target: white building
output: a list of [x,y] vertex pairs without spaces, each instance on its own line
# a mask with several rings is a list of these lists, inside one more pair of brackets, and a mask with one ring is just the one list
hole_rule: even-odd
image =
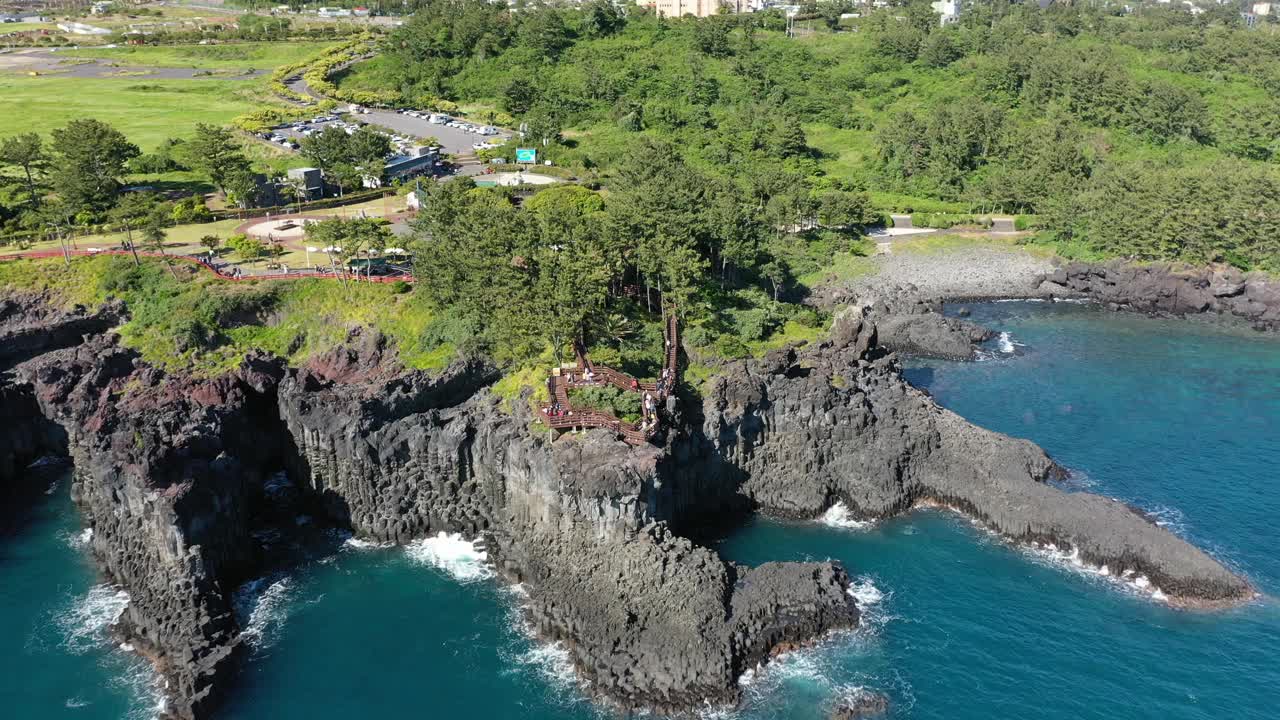
[[1272,9],[1272,3],[1268,2],[1262,2],[1258,3],[1254,3],[1252,7],[1252,13],[1256,16],[1267,16],[1271,15]]
[[754,11],[753,0],[654,0],[650,3],[642,3],[652,6],[660,16],[675,18],[690,15],[701,18],[720,14],[722,6],[727,8],[728,12],[738,13]]
[[946,25],[958,21],[961,9],[959,0],[940,0],[931,3],[931,8],[942,17],[940,20],[941,25]]

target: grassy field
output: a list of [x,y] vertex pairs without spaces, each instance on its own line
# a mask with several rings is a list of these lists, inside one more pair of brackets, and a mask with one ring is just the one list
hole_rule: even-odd
[[0,135],[31,130],[45,133],[74,119],[92,117],[113,125],[145,151],[153,149],[167,138],[188,136],[197,122],[224,125],[237,115],[262,107],[267,93],[259,82],[209,79],[187,80],[167,80],[9,76],[0,74]]
[[250,69],[269,70],[280,65],[296,63],[317,53],[331,43],[313,42],[274,42],[270,43],[246,43],[200,46],[128,46],[113,48],[86,48],[62,51],[58,55],[109,60],[124,65],[136,66],[193,68],[215,70],[245,70]]
[[0,24],[0,35],[16,32],[21,32],[44,29],[52,31],[56,29],[56,23],[43,23],[19,22],[17,23],[4,23]]

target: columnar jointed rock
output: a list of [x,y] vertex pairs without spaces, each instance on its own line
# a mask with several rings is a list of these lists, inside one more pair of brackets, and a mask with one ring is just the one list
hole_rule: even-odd
[[256,416],[251,388],[234,376],[199,382],[168,378],[137,363],[134,355],[100,336],[88,344],[44,356],[20,369],[46,416],[63,425],[75,467],[72,494],[93,532],[92,551],[108,578],[126,589],[131,598],[118,631],[156,664],[166,681],[172,715],[182,718],[204,717],[217,701],[236,646],[236,626],[228,605],[229,592],[255,568],[254,547],[250,537],[250,492],[259,487],[271,444]]
[[[633,448],[601,431],[552,443],[530,432],[526,403],[517,400],[509,412],[483,386],[494,374],[482,365],[466,364],[433,378],[421,373],[395,373],[390,380],[371,369],[333,373],[334,361],[324,359],[284,379],[279,391],[280,413],[302,451],[311,484],[358,533],[398,542],[442,531],[484,535],[500,572],[527,587],[529,618],[544,637],[564,640],[578,668],[597,691],[624,706],[686,709],[706,701],[733,701],[737,675],[780,643],[807,641],[829,628],[853,626],[858,616],[843,571],[831,563],[785,564],[752,570],[728,565],[712,553],[670,533],[665,524],[679,508],[662,492],[661,451],[651,446]],[[360,356],[377,357],[376,340]]]
[[1059,469],[1037,446],[973,426],[901,379],[894,358],[860,350],[857,342],[873,331],[855,317],[835,335],[839,339],[798,356],[794,350],[780,351],[760,362],[745,362],[711,383],[705,394],[703,435],[715,439],[716,453],[746,473],[742,489],[759,507],[783,514],[812,517],[838,500],[864,516],[878,517],[904,511],[921,500],[956,506],[1006,536],[1025,541],[1051,542],[1079,550],[1084,561],[1107,565],[1114,573],[1129,570],[1146,575],[1167,594],[1191,601],[1235,601],[1252,595],[1251,587],[1207,555],[1118,502],[1086,493],[1067,493],[1042,482]]

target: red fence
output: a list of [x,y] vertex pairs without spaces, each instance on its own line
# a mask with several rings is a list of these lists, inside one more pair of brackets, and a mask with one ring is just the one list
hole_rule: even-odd
[[[220,279],[231,281],[270,280],[287,280],[311,278],[343,279],[343,273],[311,271],[302,271],[282,273],[235,275],[227,273],[199,258],[181,255],[169,255],[157,252],[139,251],[138,256],[167,259],[198,265]],[[411,283],[416,280],[411,274],[367,277],[353,273],[346,273],[345,277],[359,282],[392,283],[400,281]],[[48,250],[4,255],[0,255],[0,261],[18,259],[37,259],[63,257],[64,253],[60,250]],[[70,250],[65,254],[79,257],[105,255],[132,256],[132,252],[125,250],[111,249],[98,251],[80,250]]]

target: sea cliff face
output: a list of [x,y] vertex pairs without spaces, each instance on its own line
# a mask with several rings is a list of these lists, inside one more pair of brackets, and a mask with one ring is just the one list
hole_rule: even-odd
[[240,634],[229,604],[235,587],[273,568],[260,537],[293,531],[293,517],[304,510],[365,538],[400,543],[446,531],[483,539],[499,572],[527,592],[528,618],[543,638],[563,641],[580,672],[604,698],[623,707],[674,710],[737,699],[737,676],[773,653],[859,621],[845,569],[834,563],[771,563],[753,568],[736,566],[680,534],[754,510],[810,518],[839,501],[863,516],[887,516],[926,501],[953,505],[1010,538],[1071,544],[1088,560],[1141,570],[1168,593],[1212,600],[1244,598],[1250,588],[1197,550],[1112,500],[1062,492],[1043,482],[1056,468],[1037,446],[973,427],[901,380],[894,356],[880,346],[872,317],[856,312],[841,319],[828,342],[729,366],[701,392],[670,404],[675,423],[664,447],[631,447],[600,431],[555,440],[535,428],[526,402],[500,399],[491,391],[497,372],[480,360],[460,361],[438,375],[405,370],[378,335],[354,332],[346,345],[295,369],[269,357],[248,357],[237,371],[209,379],[164,374],[91,324],[81,337],[53,317],[47,338],[32,332],[22,362],[0,377],[0,393],[20,416],[0,432],[0,480],[9,481],[39,452],[62,451],[75,461],[73,495],[93,533],[93,552],[106,576],[131,594],[120,634],[155,662],[166,683],[173,718],[209,718],[232,680]]

